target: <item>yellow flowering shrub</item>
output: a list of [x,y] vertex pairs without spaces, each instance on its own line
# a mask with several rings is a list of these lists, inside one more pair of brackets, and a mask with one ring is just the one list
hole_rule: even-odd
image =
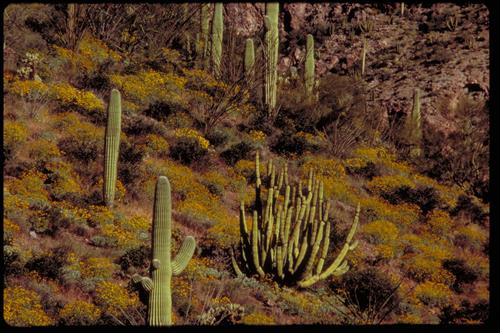
[[388,221],[382,220],[376,220],[364,225],[362,229],[362,233],[367,236],[367,238],[370,242],[375,244],[386,243],[388,244],[394,242],[398,238],[399,234],[399,229],[395,224]]
[[379,195],[390,194],[399,188],[406,186],[413,188],[415,187],[414,183],[406,177],[398,175],[392,175],[390,176],[383,176],[375,177],[367,183],[367,188],[373,193]]
[[[116,179],[115,191],[115,195],[114,200],[117,202],[119,202],[125,197],[126,193],[127,192],[125,187],[122,182],[118,179]],[[97,188],[102,189],[104,185],[103,184],[103,178],[99,178],[99,179],[96,186]]]
[[[255,160],[240,160],[234,165],[234,170],[236,174],[243,177],[247,180],[255,176]],[[267,172],[267,168],[262,161],[259,165],[259,169],[261,177],[263,177]]]
[[19,80],[15,79],[9,87],[9,91],[15,94],[28,99],[29,100],[36,100],[48,94],[49,88],[46,84],[40,81],[34,80]]
[[382,147],[358,147],[353,152],[353,158],[357,158],[363,161],[364,165],[360,165],[360,160],[355,162],[361,167],[365,166],[369,162],[383,166],[388,169],[394,173],[399,173],[410,174],[415,170],[410,166],[403,162],[397,162],[396,155],[388,151]]
[[81,300],[77,300],[66,304],[61,310],[59,314],[62,324],[67,325],[95,325],[97,321],[101,315],[101,311],[98,307],[93,304],[86,301]]
[[254,312],[252,313],[244,316],[242,320],[242,324],[249,325],[271,325],[275,324],[275,319],[262,312]]
[[99,258],[89,258],[82,263],[81,268],[81,274],[82,278],[95,278],[108,279],[112,278],[114,272],[118,270],[119,267],[110,260],[112,259],[105,257],[101,257]]
[[448,271],[442,268],[441,261],[431,258],[427,256],[420,255],[416,255],[408,259],[404,259],[403,265],[405,268],[408,275],[418,282],[429,281],[443,283],[447,285],[451,285],[455,282],[455,277]]
[[450,303],[453,294],[449,287],[441,283],[434,282],[430,281],[426,281],[416,286],[414,292],[415,296],[424,304],[428,306],[435,306],[440,307]]
[[171,73],[163,73],[150,70],[128,75],[110,75],[110,82],[122,92],[125,99],[142,107],[147,107],[153,101],[161,100],[180,105],[185,105],[184,90],[186,79]]
[[399,225],[410,226],[419,219],[420,211],[418,206],[411,204],[403,204],[393,205],[385,201],[374,196],[364,196],[357,199],[366,215],[364,216],[376,219],[382,219],[390,221]]
[[50,86],[50,91],[51,96],[60,103],[63,108],[70,108],[75,107],[87,111],[96,111],[104,114],[104,110],[105,110],[103,101],[90,91],[80,90],[67,83],[57,83]]
[[321,157],[306,158],[300,169],[301,173],[304,177],[308,175],[310,169],[313,169],[317,179],[324,177],[329,177],[337,179],[341,179],[345,178],[346,174],[345,169],[341,161],[336,159],[329,159]]
[[129,308],[133,307],[137,307],[139,304],[139,299],[136,293],[132,294],[128,292],[125,288],[113,282],[105,281],[100,281],[96,286],[95,294],[96,293],[95,299],[96,303],[100,308],[104,312],[114,316],[120,316],[122,313],[121,309],[126,312]]
[[6,188],[11,194],[22,197],[26,198],[28,202],[35,201],[49,202],[48,193],[44,184],[47,178],[47,176],[36,170],[32,169],[25,172],[21,175],[21,178],[15,178],[7,180],[4,184]]
[[3,140],[4,150],[9,154],[15,153],[15,150],[19,148],[27,139],[29,134],[27,129],[25,125],[19,122],[5,119],[4,123],[3,134]]
[[455,207],[459,196],[466,193],[457,186],[449,186],[443,185],[433,179],[429,177],[418,174],[414,174],[413,179],[416,184],[423,186],[427,186],[435,189],[437,192],[440,199],[451,208]]
[[182,128],[186,128],[191,127],[195,124],[193,120],[187,113],[183,112],[175,112],[166,118],[165,125],[169,128],[175,128],[173,129]]
[[8,287],[4,289],[4,302],[3,315],[5,320],[9,325],[25,327],[34,326],[48,326],[53,324],[53,320],[45,313],[42,307],[40,297],[36,292],[19,286],[15,287]]
[[436,209],[429,214],[427,218],[427,223],[432,231],[433,233],[442,235],[443,234],[448,234],[453,226],[453,222],[451,218],[447,212],[440,210]]
[[169,145],[167,141],[162,137],[155,134],[148,134],[145,138],[145,151],[150,154],[157,156],[166,156],[168,153],[169,149]]
[[482,228],[478,225],[474,224],[468,224],[470,225],[460,226],[456,228],[454,233],[455,243],[458,245],[465,246],[477,251],[480,251],[489,240],[489,235],[488,230]]
[[189,128],[179,128],[174,131],[174,136],[177,138],[194,138],[199,143],[202,148],[207,149],[208,149],[209,145],[210,145],[209,141],[202,136],[199,132],[193,129]]
[[26,147],[29,152],[29,158],[35,159],[39,162],[45,162],[61,157],[61,153],[59,149],[55,143],[51,141],[41,138],[28,142],[27,147]]
[[45,169],[51,173],[50,175],[52,182],[49,187],[51,193],[55,198],[59,198],[64,195],[69,194],[81,195],[83,192],[82,188],[81,188],[78,175],[75,173],[71,164],[60,160],[56,160],[45,163]]

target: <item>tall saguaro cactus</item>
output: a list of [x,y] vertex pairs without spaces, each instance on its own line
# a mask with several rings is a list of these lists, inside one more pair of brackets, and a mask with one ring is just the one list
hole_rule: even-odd
[[210,3],[201,3],[200,16],[200,32],[197,36],[197,44],[196,49],[198,60],[203,61],[206,71],[208,68],[208,61],[209,47],[208,49],[209,43],[209,31],[210,27],[209,23],[210,19]]
[[[267,191],[263,192],[259,168],[259,155],[256,154],[256,196],[251,231],[247,226],[243,200],[240,207],[240,247],[242,270],[235,259],[233,250],[231,254],[233,267],[237,275],[250,274],[257,274],[262,278],[268,275],[278,282],[289,285],[297,285],[301,287],[308,287],[319,281],[327,278],[332,275],[341,275],[348,271],[349,267],[345,258],[348,252],[354,249],[357,245],[357,241],[352,242],[358,224],[360,208],[359,203],[354,220],[343,247],[335,259],[331,260],[327,256],[330,244],[331,225],[329,219],[330,201],[324,200],[323,183],[315,179],[312,170],[310,171],[305,194],[303,193],[302,182],[293,186],[289,183],[287,166],[282,170],[276,179],[276,169],[270,160],[267,170],[267,176],[269,180]],[[261,196],[262,193],[267,193],[267,200],[264,206]]]
[[245,75],[247,79],[252,79],[254,71],[255,60],[255,56],[254,45],[253,39],[249,38],[246,40],[245,47],[245,55],[244,59]]
[[306,51],[305,72],[305,81],[306,93],[309,99],[311,99],[313,95],[313,92],[315,80],[315,69],[314,46],[314,37],[310,34],[308,34],[307,37]]
[[268,109],[268,115],[272,114],[276,107],[277,87],[277,71],[279,39],[278,25],[279,9],[279,2],[273,2],[271,3],[266,3],[266,7],[265,26],[267,31],[265,35],[265,51],[266,61],[265,84],[265,103]]
[[113,204],[115,194],[117,174],[117,166],[119,154],[119,150],[121,129],[121,99],[120,92],[114,88],[111,92],[110,100],[108,108],[107,120],[107,124],[105,132],[105,145],[104,168],[104,174],[103,195],[105,204],[110,208]]
[[172,325],[172,321],[171,279],[172,275],[179,275],[186,267],[194,252],[196,245],[195,239],[191,236],[186,237],[176,257],[172,261],[171,256],[171,234],[172,230],[171,213],[171,190],[168,178],[164,176],[160,176],[157,181],[155,192],[155,197],[153,219],[152,260],[150,267],[152,274],[152,279],[148,277],[142,277],[136,274],[133,277],[133,281],[137,283],[141,283],[144,289],[149,293],[148,322],[149,326],[165,326]]
[[219,78],[221,73],[220,70],[222,55],[223,28],[223,3],[215,3],[213,18],[212,23],[212,47],[211,52],[212,58],[213,72]]
[[421,117],[421,112],[420,91],[417,87],[414,91],[413,100],[413,107],[411,113],[406,117],[405,126],[405,134],[407,142],[410,147],[410,155],[414,157],[419,157],[421,154],[421,142],[422,138]]

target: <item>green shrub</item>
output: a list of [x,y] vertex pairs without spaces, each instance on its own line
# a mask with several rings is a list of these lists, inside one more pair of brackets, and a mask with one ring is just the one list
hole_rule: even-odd
[[176,143],[172,147],[170,151],[170,157],[180,162],[185,165],[190,165],[194,162],[201,163],[206,159],[207,155],[207,150],[201,146],[200,142],[195,138],[187,137],[183,137],[178,139]]
[[144,268],[148,265],[148,261],[151,251],[149,247],[142,245],[142,246],[128,250],[119,258],[118,263],[125,272],[131,267],[140,268]]
[[250,152],[254,151],[254,146],[249,142],[245,141],[241,141],[241,142],[234,144],[230,147],[222,152],[220,155],[221,157],[228,165],[232,166],[238,161],[247,158]]
[[35,271],[42,276],[52,279],[59,279],[61,275],[61,270],[63,266],[67,264],[66,260],[68,249],[63,247],[60,247],[53,250],[51,254],[47,255],[43,255],[36,257],[32,258],[26,263],[25,268],[30,271]]

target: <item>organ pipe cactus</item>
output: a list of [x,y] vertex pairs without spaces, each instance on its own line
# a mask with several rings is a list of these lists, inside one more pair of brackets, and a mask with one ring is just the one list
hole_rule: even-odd
[[265,104],[268,109],[268,113],[270,116],[276,107],[277,87],[277,73],[278,53],[279,39],[278,26],[279,6],[279,2],[274,2],[270,3],[266,3],[265,27],[267,31],[265,35],[265,52],[266,60],[265,83]]
[[186,237],[176,257],[172,261],[171,256],[171,234],[172,230],[171,213],[171,190],[168,178],[164,176],[160,176],[157,181],[155,192],[155,197],[153,219],[152,258],[150,267],[152,278],[146,277],[142,277],[136,274],[132,278],[135,283],[140,283],[149,294],[148,317],[148,324],[151,326],[167,326],[172,324],[171,280],[172,275],[179,275],[187,265],[193,254],[196,246],[195,239],[191,236]]
[[105,143],[104,166],[104,172],[103,195],[105,204],[110,208],[113,204],[115,194],[117,174],[117,164],[119,155],[119,151],[121,128],[121,99],[120,92],[114,88],[111,93],[107,116],[107,124],[105,132]]
[[[278,282],[288,285],[297,285],[301,287],[308,287],[333,275],[338,276],[348,271],[349,267],[345,258],[347,254],[357,246],[357,241],[352,241],[358,225],[360,208],[358,203],[354,220],[341,251],[333,261],[328,255],[330,243],[331,224],[329,218],[330,202],[324,198],[323,183],[315,178],[312,169],[309,173],[305,194],[301,181],[297,184],[293,185],[289,183],[287,165],[277,176],[275,166],[269,161],[267,172],[267,188],[263,189],[259,168],[259,157],[257,153],[255,162],[256,178],[256,186],[255,207],[253,211],[251,227],[247,226],[244,202],[240,206],[240,239],[241,269],[234,255],[235,250],[231,249],[231,259],[233,267],[237,275],[250,274],[257,274],[262,278],[268,275]],[[261,196],[268,196],[265,205]]]
[[220,70],[222,55],[223,28],[223,3],[216,3],[215,5],[212,24],[212,48],[211,52],[212,56],[212,61],[214,74],[218,77],[220,77]]
[[305,81],[306,93],[308,97],[312,99],[315,80],[315,69],[314,46],[314,39],[312,35],[308,33],[307,38],[306,50],[305,73]]
[[255,58],[254,45],[253,39],[249,38],[246,40],[245,47],[245,56],[244,60],[245,74],[246,78],[252,79],[253,75],[255,62]]

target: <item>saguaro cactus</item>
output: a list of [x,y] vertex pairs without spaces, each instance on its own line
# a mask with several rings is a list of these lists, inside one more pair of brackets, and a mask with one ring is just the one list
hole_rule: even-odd
[[309,99],[312,98],[315,80],[315,69],[314,46],[314,37],[310,34],[308,34],[307,37],[306,51],[305,72],[305,81],[306,93]]
[[291,186],[288,180],[288,173],[287,166],[280,172],[277,179],[275,167],[270,160],[267,170],[267,176],[269,180],[267,191],[267,201],[264,206],[261,196],[262,190],[262,185],[259,168],[259,155],[256,154],[256,195],[252,226],[249,232],[246,222],[245,208],[242,200],[240,208],[240,247],[242,270],[234,257],[234,251],[231,252],[233,267],[237,275],[248,274],[258,274],[261,278],[270,275],[276,281],[289,285],[297,285],[301,287],[307,287],[332,275],[341,275],[348,271],[349,267],[345,258],[348,252],[356,247],[357,242],[351,242],[358,226],[360,207],[358,203],[354,220],[343,247],[337,257],[331,262],[327,256],[329,250],[331,225],[329,219],[330,202],[324,200],[323,191],[323,183],[315,179],[312,169],[310,172],[305,194],[303,194],[302,181],[297,185]]
[[405,134],[407,143],[410,147],[410,155],[414,157],[419,157],[421,154],[421,142],[422,138],[421,117],[421,112],[420,91],[417,87],[414,91],[413,102],[413,107],[411,113],[406,117],[405,126]]
[[251,79],[253,76],[254,71],[255,59],[254,44],[253,39],[249,38],[246,40],[245,47],[245,54],[244,63],[245,71],[245,75],[247,79]]
[[265,103],[268,109],[268,113],[272,114],[276,107],[277,87],[277,72],[278,54],[279,38],[278,27],[279,3],[274,2],[272,3],[266,3],[266,9],[265,24],[266,28],[265,41],[266,70],[265,75]]
[[171,256],[171,233],[172,229],[171,214],[171,193],[170,184],[167,177],[160,176],[156,184],[153,221],[152,258],[150,267],[152,275],[152,279],[148,277],[142,277],[136,274],[133,277],[133,281],[137,283],[141,283],[144,289],[149,292],[148,323],[151,326],[166,326],[172,324],[171,305],[171,279],[172,275],[179,275],[187,265],[193,254],[196,246],[195,239],[191,236],[186,237],[176,257],[172,261]]
[[364,75],[365,69],[366,58],[367,48],[367,44],[365,39],[363,37],[363,45],[361,53],[361,75]]
[[207,63],[209,50],[208,45],[209,47],[209,31],[210,27],[209,23],[210,19],[210,3],[201,3],[200,16],[200,32],[197,36],[197,42],[196,46],[197,58],[205,64],[205,69],[208,69],[208,65]]
[[105,132],[105,145],[104,168],[104,173],[103,196],[105,204],[110,208],[113,204],[115,194],[117,174],[117,164],[119,155],[119,151],[121,127],[121,99],[120,92],[114,88],[111,92],[110,100],[108,108],[107,120],[107,124]]
[[216,3],[215,5],[212,24],[212,48],[211,52],[212,56],[212,61],[214,74],[218,77],[220,77],[220,70],[222,55],[223,28],[223,3]]

